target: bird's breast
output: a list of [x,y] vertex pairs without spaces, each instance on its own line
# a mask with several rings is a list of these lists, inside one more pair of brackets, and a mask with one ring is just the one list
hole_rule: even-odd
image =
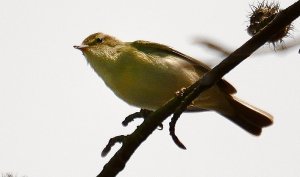
[[153,110],[158,108],[164,104],[169,100],[175,96],[175,92],[182,88],[190,85],[200,77],[190,68],[189,69],[173,61],[164,60],[164,64],[158,61],[125,60],[120,62],[113,73],[118,73],[111,77],[114,78],[107,82],[107,85],[113,90],[115,94],[129,104],[142,108],[147,109]]

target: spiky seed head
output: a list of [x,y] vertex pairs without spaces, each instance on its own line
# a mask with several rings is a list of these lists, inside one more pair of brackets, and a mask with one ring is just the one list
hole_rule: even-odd
[[[249,19],[250,24],[247,29],[249,35],[253,36],[259,32],[271,22],[277,15],[281,10],[279,7],[279,3],[263,1],[264,2],[259,3],[256,5],[250,5],[251,11],[249,16],[250,20]],[[274,45],[278,42],[282,42],[285,37],[289,36],[289,32],[292,28],[292,27],[291,23],[274,35],[268,40],[268,42],[273,44]]]

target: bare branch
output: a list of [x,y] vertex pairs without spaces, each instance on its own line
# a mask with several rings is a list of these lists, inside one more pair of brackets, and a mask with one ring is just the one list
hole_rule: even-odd
[[[202,45],[208,48],[221,54],[221,56],[227,56],[232,53],[233,49],[223,44],[218,43],[211,39],[203,38],[199,37],[195,39],[194,42],[196,44]],[[254,55],[260,55],[264,54],[273,53],[275,49],[276,52],[283,52],[281,53],[287,52],[294,48],[298,46],[300,46],[300,37],[298,37],[294,39],[287,42],[283,41],[277,45],[276,45],[274,49],[267,48],[263,48],[256,51],[255,51]]]

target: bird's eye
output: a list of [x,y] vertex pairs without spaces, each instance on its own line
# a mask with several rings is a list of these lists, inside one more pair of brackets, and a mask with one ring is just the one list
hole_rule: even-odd
[[104,41],[103,38],[96,38],[96,43],[102,43]]

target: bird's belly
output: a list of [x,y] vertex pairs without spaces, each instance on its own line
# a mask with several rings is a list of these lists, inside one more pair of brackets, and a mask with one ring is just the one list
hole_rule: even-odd
[[[138,63],[126,63],[120,64],[118,68],[113,68],[118,71],[108,73],[112,74],[104,80],[108,87],[120,98],[129,104],[141,108],[151,110],[156,110],[176,95],[176,91],[189,86],[199,79],[202,74],[195,71],[193,66],[187,64],[185,65],[181,63],[177,64],[172,61],[169,65],[166,62],[161,65]],[[213,86],[212,88],[205,91],[194,101],[197,102],[197,107],[206,108],[210,107],[218,102],[218,92],[220,91],[217,86]]]
[[121,72],[119,72],[118,79],[115,80],[116,82],[108,84],[117,96],[129,104],[144,109],[155,110],[163,105],[168,101],[175,96],[176,91],[180,90],[182,88],[187,87],[193,83],[195,79],[191,79],[179,71],[179,73],[168,72],[164,70],[155,69],[143,67],[143,69],[132,68]]

